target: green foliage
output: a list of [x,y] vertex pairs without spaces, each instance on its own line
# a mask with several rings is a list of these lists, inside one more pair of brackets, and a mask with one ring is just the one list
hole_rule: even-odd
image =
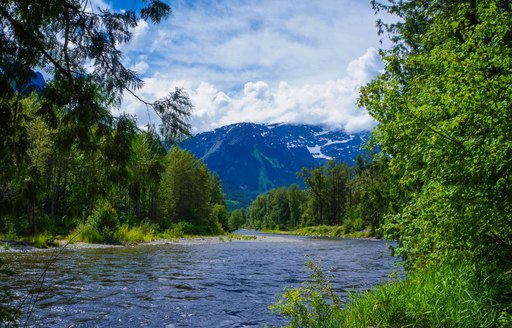
[[400,2],[387,5],[375,4],[376,8],[399,15],[402,22],[387,26],[394,43],[390,50],[384,51],[385,72],[362,90],[360,102],[380,124],[376,128],[375,137],[381,149],[391,157],[390,168],[400,178],[397,182],[405,193],[399,213],[389,218],[385,231],[388,237],[401,239],[397,252],[413,265],[458,259],[465,259],[504,269],[512,268],[512,200],[510,196],[512,157],[512,117],[510,113],[512,54],[512,15],[508,2],[499,0],[484,1],[430,2],[421,1]]
[[169,152],[167,165],[159,187],[160,193],[160,209],[162,217],[174,223],[181,221],[187,222],[194,226],[194,234],[222,233],[227,227],[227,223],[228,215],[225,206],[222,190],[217,176],[210,174],[205,164],[196,158],[189,152],[173,146]]
[[271,310],[290,319],[290,327],[362,327],[440,327],[507,327],[510,322],[510,299],[508,305],[502,303],[503,295],[507,294],[503,287],[509,291],[510,276],[499,274],[490,275],[485,279],[475,271],[470,263],[436,266],[424,271],[413,273],[403,280],[395,279],[364,292],[354,292],[350,294],[348,302],[342,307],[339,299],[329,282],[329,276],[316,264],[309,262],[311,280],[305,283],[299,288],[288,289],[281,297],[279,301],[270,307]]
[[246,241],[255,240],[258,238],[256,236],[250,235],[232,234],[228,234],[227,237],[230,242],[234,240],[242,240]]
[[71,235],[76,236],[74,240],[89,243],[97,243],[104,242],[105,238],[101,232],[94,226],[91,223],[88,222],[79,224],[75,230]]
[[277,188],[257,197],[246,210],[246,226],[250,228],[268,230],[292,230],[300,227],[321,226],[330,226],[343,227],[344,233],[338,233],[341,229],[333,233],[313,231],[307,233],[303,231],[298,233],[328,235],[345,235],[351,233],[357,233],[364,230],[370,232],[358,235],[379,236],[381,227],[385,214],[391,213],[394,209],[391,205],[392,201],[396,196],[391,183],[391,179],[386,165],[388,159],[376,156],[365,158],[360,157],[358,167],[350,168],[345,164],[339,164],[330,160],[325,166],[309,170],[304,168],[298,175],[304,178],[307,188],[304,192],[296,185],[291,185],[288,189]]
[[240,209],[238,209],[233,211],[229,214],[228,223],[228,231],[234,231],[240,228],[241,228],[245,221],[244,214],[244,210]]
[[[156,111],[162,121],[158,134],[152,125],[146,133],[138,130],[134,117],[126,115],[114,116],[114,109],[119,106],[124,92],[133,93],[143,85],[141,79],[121,63],[122,54],[117,48],[131,39],[131,31],[142,19],[158,22],[169,14],[171,8],[159,1],[145,1],[139,12],[131,11],[116,13],[106,10],[99,11],[80,1],[64,1],[49,0],[37,6],[25,1],[18,2],[8,1],[0,4],[0,23],[2,27],[0,54],[0,180],[0,232],[34,236],[39,233],[68,231],[76,227],[77,223],[90,216],[98,201],[106,198],[121,217],[137,217],[135,224],[147,218],[158,222],[159,201],[158,189],[164,168],[165,152],[161,139],[172,142],[189,133],[188,117],[193,107],[185,91],[177,88],[162,99],[152,103],[141,100]],[[98,239],[95,230],[104,235],[104,228],[114,231],[118,224],[90,222],[80,228],[94,240]],[[35,71],[44,67],[48,72],[43,92],[29,85]],[[92,64],[93,70],[85,69]]]
[[169,229],[165,231],[164,236],[164,237],[169,238],[182,238],[186,236],[186,235],[190,235],[194,233],[195,229],[195,227],[191,224],[187,222],[181,221],[177,223],[172,225]]
[[44,233],[40,234],[36,234],[38,235],[22,238],[26,241],[30,243],[33,247],[42,249],[47,248],[50,246],[54,246],[55,245],[53,236],[47,233]]
[[92,214],[88,218],[86,223],[90,225],[102,234],[106,239],[112,236],[114,231],[116,231],[119,225],[119,222],[117,213],[108,200],[100,200],[96,205],[94,209]]
[[309,272],[310,280],[303,283],[301,287],[288,289],[281,295],[279,301],[269,307],[270,310],[290,320],[290,324],[286,327],[298,327],[340,327],[339,323],[335,315],[337,309],[341,308],[341,301],[334,291],[330,282],[331,276],[321,270],[320,266],[314,262],[308,261],[306,264]]
[[126,245],[136,244],[142,242],[148,242],[154,240],[156,237],[157,226],[156,225],[146,221],[137,226],[131,227],[126,224],[121,225],[114,233],[113,236],[114,239]]
[[367,327],[372,326],[387,327],[505,327],[499,324],[500,319],[503,323],[507,315],[502,313],[497,300],[501,291],[503,281],[498,277],[489,277],[484,281],[476,274],[472,265],[466,264],[457,265],[435,266],[428,270],[411,274],[403,281],[398,280],[390,282],[363,293],[354,293],[340,316],[345,327]]
[[321,225],[319,226],[314,226],[304,227],[297,230],[294,233],[298,235],[308,236],[325,237],[341,237],[345,235],[345,230],[340,226],[331,226]]
[[91,243],[113,240],[115,232],[116,232],[119,226],[119,222],[117,213],[108,200],[99,200],[97,203],[92,213],[85,222],[80,224],[74,233],[77,235],[76,240]]
[[224,233],[224,232],[229,230],[228,221],[229,215],[225,206],[226,205],[217,204],[215,205],[214,205],[211,211],[210,218],[210,224],[213,228],[212,229],[212,233],[215,234],[219,234]]

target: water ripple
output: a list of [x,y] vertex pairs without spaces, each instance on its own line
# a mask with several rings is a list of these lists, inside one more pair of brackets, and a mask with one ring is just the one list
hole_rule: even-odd
[[[310,259],[318,261],[334,275],[333,287],[343,295],[350,291],[366,288],[376,283],[385,281],[389,271],[394,269],[386,243],[361,240],[330,240],[289,237],[298,239],[300,243],[231,242],[200,245],[166,245],[108,249],[89,249],[64,252],[48,272],[43,286],[39,290],[39,299],[30,321],[31,326],[108,327],[238,327],[262,327],[265,323],[276,325],[285,324],[284,320],[271,314],[267,308],[275,299],[275,295],[282,292],[285,286],[299,286],[307,277],[304,266],[306,253]],[[7,286],[0,281],[0,289],[12,288],[20,298],[24,296],[41,273],[50,257],[39,253],[22,253],[8,259],[17,273]]]

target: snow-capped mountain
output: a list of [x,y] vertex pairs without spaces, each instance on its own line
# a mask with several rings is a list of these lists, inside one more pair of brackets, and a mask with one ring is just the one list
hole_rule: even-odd
[[329,159],[334,159],[353,164],[356,156],[361,152],[361,147],[368,137],[370,133],[348,134],[340,130],[331,130],[311,125],[236,123],[219,128],[213,131],[201,133],[185,141],[181,147],[189,150],[204,161],[211,170],[218,173],[223,183],[224,190],[231,207],[246,206],[256,195],[277,187],[290,185],[295,182],[302,186],[302,180],[296,177],[296,173],[304,167],[310,168],[319,166]]

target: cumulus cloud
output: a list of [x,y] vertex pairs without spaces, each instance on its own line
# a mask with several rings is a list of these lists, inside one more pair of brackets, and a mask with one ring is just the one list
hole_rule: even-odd
[[[357,108],[358,89],[378,73],[382,66],[376,48],[380,44],[370,2],[358,0],[316,0],[313,6],[310,2],[275,0],[260,0],[256,2],[242,0],[194,1],[176,0],[173,4],[173,17],[157,25],[141,21],[133,31],[132,42],[122,46],[126,65],[143,76],[146,85],[137,93],[149,102],[164,96],[176,87],[182,87],[188,92],[195,108],[191,121],[195,133],[208,130],[227,124],[245,121],[267,123],[283,122],[321,124],[344,129],[350,132],[366,130],[376,124],[365,110]],[[140,125],[159,122],[157,116],[127,93],[123,106],[124,110],[137,116]]]
[[[195,108],[191,121],[195,133],[210,130],[223,125],[240,122],[275,123],[281,122],[319,124],[344,129],[349,132],[356,132],[369,129],[376,123],[364,109],[357,108],[356,104],[359,88],[368,82],[378,73],[382,66],[377,51],[370,47],[364,54],[350,62],[347,66],[347,76],[319,83],[298,85],[283,81],[276,86],[272,87],[265,81],[245,82],[242,92],[230,94],[218,88],[213,83],[205,82],[196,83],[185,80],[173,80],[166,74],[158,73],[147,79],[145,86],[141,91],[142,96],[153,99],[165,96],[167,92],[181,86],[187,90]],[[159,121],[134,99],[125,102],[127,111],[136,115],[142,121],[149,120],[154,123]]]
[[265,0],[254,2],[242,0],[223,0],[219,1],[176,1],[172,3],[173,13],[171,18],[157,25],[149,24],[142,20],[134,30],[131,42],[121,48],[129,59],[145,52],[148,56],[148,75],[159,73],[172,74],[173,79],[193,81],[197,83],[207,81],[228,92],[239,90],[248,81],[264,81],[270,85],[277,85],[281,80],[295,84],[318,83],[335,79],[347,73],[347,65],[354,57],[369,48],[378,46],[379,39],[371,6],[368,2],[359,0],[318,0],[312,5],[308,2]]
[[149,68],[149,64],[144,60],[143,59],[139,61],[132,66],[131,69],[135,70],[136,72],[140,74],[144,74],[148,69]]

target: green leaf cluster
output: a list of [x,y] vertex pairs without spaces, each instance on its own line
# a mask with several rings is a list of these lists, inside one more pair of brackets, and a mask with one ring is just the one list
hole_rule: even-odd
[[385,72],[361,90],[360,102],[379,123],[374,132],[376,142],[390,158],[389,166],[403,194],[398,212],[387,219],[386,236],[401,241],[396,251],[411,265],[420,266],[441,261],[458,261],[465,259],[487,266],[512,269],[512,201],[510,190],[512,183],[512,117],[510,108],[512,91],[512,6],[507,0],[481,1],[426,1],[390,2],[384,5],[374,2],[375,8],[400,16],[397,23],[380,26],[391,35],[393,47],[382,52],[385,68]]

